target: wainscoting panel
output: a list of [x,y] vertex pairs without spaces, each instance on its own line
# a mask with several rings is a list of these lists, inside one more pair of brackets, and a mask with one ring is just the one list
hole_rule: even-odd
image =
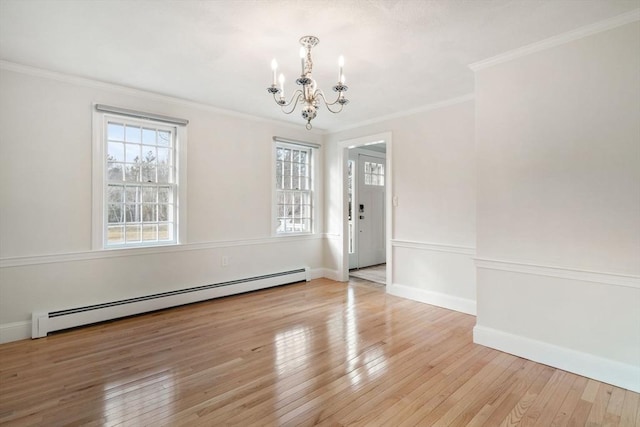
[[609,275],[601,272],[572,270],[549,266],[537,266],[512,262],[479,260],[477,266],[478,294],[477,324],[474,330],[474,342],[631,390],[640,391],[640,296],[640,289],[635,286],[638,278],[634,276]]
[[440,244],[394,240],[392,242],[394,267],[393,272],[393,282],[388,288],[389,293],[395,295],[469,314],[475,315],[476,311],[475,276],[475,268],[473,260],[475,253],[475,248]]

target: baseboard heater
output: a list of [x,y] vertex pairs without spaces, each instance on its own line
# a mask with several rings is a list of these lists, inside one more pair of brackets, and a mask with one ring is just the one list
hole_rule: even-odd
[[157,310],[261,289],[276,286],[310,280],[308,267],[293,270],[219,283],[177,290],[122,300],[50,312],[32,312],[32,338],[44,337],[50,332],[110,320]]

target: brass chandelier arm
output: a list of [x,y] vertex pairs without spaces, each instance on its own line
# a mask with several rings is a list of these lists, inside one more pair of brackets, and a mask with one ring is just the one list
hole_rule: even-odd
[[321,97],[327,109],[331,112],[335,114],[341,112],[344,106],[344,104],[340,104],[340,108],[337,110],[333,110],[329,107],[339,103],[340,98],[340,94],[338,97],[335,101],[331,103],[327,102],[326,98],[324,94],[321,90],[317,90],[314,94],[314,98],[317,97]]

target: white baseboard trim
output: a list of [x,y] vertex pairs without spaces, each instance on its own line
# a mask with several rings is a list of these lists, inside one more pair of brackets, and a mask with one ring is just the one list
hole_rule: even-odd
[[325,269],[323,268],[316,268],[312,269],[308,269],[307,272],[307,280],[313,280],[322,278],[326,277],[325,274]]
[[7,323],[0,325],[0,344],[31,338],[31,321],[24,321],[20,322]]
[[476,302],[472,300],[458,297],[438,292],[431,291],[408,286],[394,283],[386,288],[389,294],[417,301],[472,315],[476,315]]
[[325,268],[320,270],[324,271],[323,272],[323,275],[319,277],[321,277],[336,281],[342,281],[341,275],[340,274],[338,270],[328,269],[329,268]]
[[486,346],[537,362],[570,372],[640,393],[640,366],[634,366],[571,349],[482,326],[475,326],[473,331],[474,343]]

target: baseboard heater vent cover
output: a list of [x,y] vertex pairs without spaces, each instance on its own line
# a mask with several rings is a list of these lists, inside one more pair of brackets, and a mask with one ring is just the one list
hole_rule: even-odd
[[160,293],[116,301],[56,311],[32,313],[32,338],[44,337],[50,332],[124,317],[176,306],[262,289],[270,287],[310,280],[308,267],[293,270],[236,280]]

